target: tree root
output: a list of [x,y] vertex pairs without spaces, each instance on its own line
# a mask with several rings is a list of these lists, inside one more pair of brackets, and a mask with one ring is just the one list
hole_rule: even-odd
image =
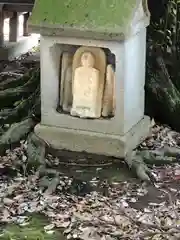
[[24,77],[23,74],[16,73],[10,72],[3,72],[0,74],[0,78],[5,78],[4,80],[0,82],[0,90],[4,90],[8,88],[12,88],[20,86],[24,84],[25,84],[25,82],[29,80],[29,75],[28,73],[24,74]]
[[[40,91],[39,87],[38,87],[35,92],[26,99],[23,100],[18,104],[19,105],[10,111],[5,115],[4,112],[0,113],[0,124],[11,124],[15,122],[22,121],[20,120],[26,117],[28,117],[26,116],[32,117],[32,113],[31,109],[33,109],[33,107],[36,103],[37,102],[36,98],[40,99],[39,98],[39,91]],[[31,113],[31,116],[30,115],[29,113]]]
[[154,165],[158,166],[160,165],[171,164],[179,161],[180,153],[180,148],[175,147],[171,147],[167,145],[163,146],[165,147],[155,150],[150,150],[134,151],[130,154],[126,156],[125,161],[129,167],[131,169],[136,172],[137,177],[144,181],[156,181],[156,180],[151,172],[150,168],[147,166]]
[[[39,84],[40,73],[39,69],[33,71],[33,74],[30,70],[29,76],[29,80],[23,85],[16,88],[9,88],[2,91],[0,91],[0,107],[1,109],[6,107],[13,106],[14,102],[21,100],[22,98],[26,98],[35,91]],[[23,81],[24,75],[21,80]],[[28,76],[24,77],[27,78],[28,78]]]
[[31,117],[20,122],[12,124],[10,128],[5,132],[4,133],[0,138],[0,149],[2,152],[7,149],[8,146],[11,146],[11,144],[19,142],[21,140],[26,138],[29,133],[30,132],[32,131],[36,123],[35,122]]
[[[29,109],[29,113],[28,115],[29,117],[33,116],[34,117],[40,121],[41,115],[41,105],[40,94],[40,90],[38,88],[37,92],[37,93],[34,105],[33,104],[32,108]],[[39,90],[39,93],[38,91]]]
[[150,176],[151,174],[150,170],[146,164],[145,163],[143,157],[138,153],[140,152],[134,151],[132,153],[127,155],[125,159],[125,161],[131,170],[136,173],[137,177],[143,181],[145,181],[150,182],[151,180]]
[[29,167],[37,168],[38,167],[41,165],[43,166],[45,165],[45,161],[46,145],[37,135],[32,132],[32,133],[29,134],[27,141],[27,149],[28,163]]

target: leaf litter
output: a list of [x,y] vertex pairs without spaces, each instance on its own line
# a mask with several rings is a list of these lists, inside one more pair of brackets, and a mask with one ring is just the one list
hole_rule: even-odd
[[[99,182],[101,181],[93,176],[89,182],[76,179],[63,173],[60,167],[58,171],[58,159],[49,155],[49,158],[53,169],[55,166],[56,171],[47,172],[43,175],[40,174],[39,168],[31,169],[24,173],[24,166],[28,166],[28,160],[26,156],[27,142],[21,141],[20,146],[13,149],[7,150],[5,155],[0,157],[0,223],[15,223],[21,226],[26,226],[29,220],[27,214],[38,213],[44,214],[50,221],[50,225],[44,226],[45,233],[52,234],[55,228],[62,228],[67,239],[100,240],[127,239],[131,240],[146,239],[180,239],[180,191],[179,186],[180,164],[178,163],[161,167],[154,167],[152,170],[157,177],[157,182],[152,186],[136,181],[118,181],[109,183],[108,181]],[[143,149],[160,147],[164,144],[168,144],[174,146],[179,144],[179,135],[166,127],[155,126],[154,132],[140,147]],[[106,187],[108,194],[104,194],[100,189],[102,185]],[[99,167],[98,172],[102,170]],[[79,173],[83,173],[82,169]],[[79,194],[84,190],[83,194]],[[46,160],[48,161],[48,155]]]

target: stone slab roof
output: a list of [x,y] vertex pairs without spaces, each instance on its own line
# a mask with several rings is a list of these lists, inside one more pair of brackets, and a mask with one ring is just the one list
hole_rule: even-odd
[[29,23],[30,28],[32,28],[32,31],[38,32],[50,35],[68,35],[79,36],[92,35],[94,38],[97,34],[101,39],[108,35],[111,38],[122,36],[127,30],[133,19],[134,15],[138,8],[140,4],[146,5],[146,0],[35,0],[35,4]]

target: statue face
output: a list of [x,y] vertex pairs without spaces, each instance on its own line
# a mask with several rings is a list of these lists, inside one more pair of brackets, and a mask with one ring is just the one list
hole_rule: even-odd
[[82,66],[93,67],[95,62],[95,60],[93,54],[90,52],[84,52],[81,57],[81,60]]

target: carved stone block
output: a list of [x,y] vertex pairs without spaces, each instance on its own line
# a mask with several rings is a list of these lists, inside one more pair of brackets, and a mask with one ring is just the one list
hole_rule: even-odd
[[73,59],[73,102],[71,111],[71,115],[76,116],[83,118],[100,118],[101,114],[104,85],[105,79],[106,57],[104,51],[100,48],[80,47],[76,52]]

